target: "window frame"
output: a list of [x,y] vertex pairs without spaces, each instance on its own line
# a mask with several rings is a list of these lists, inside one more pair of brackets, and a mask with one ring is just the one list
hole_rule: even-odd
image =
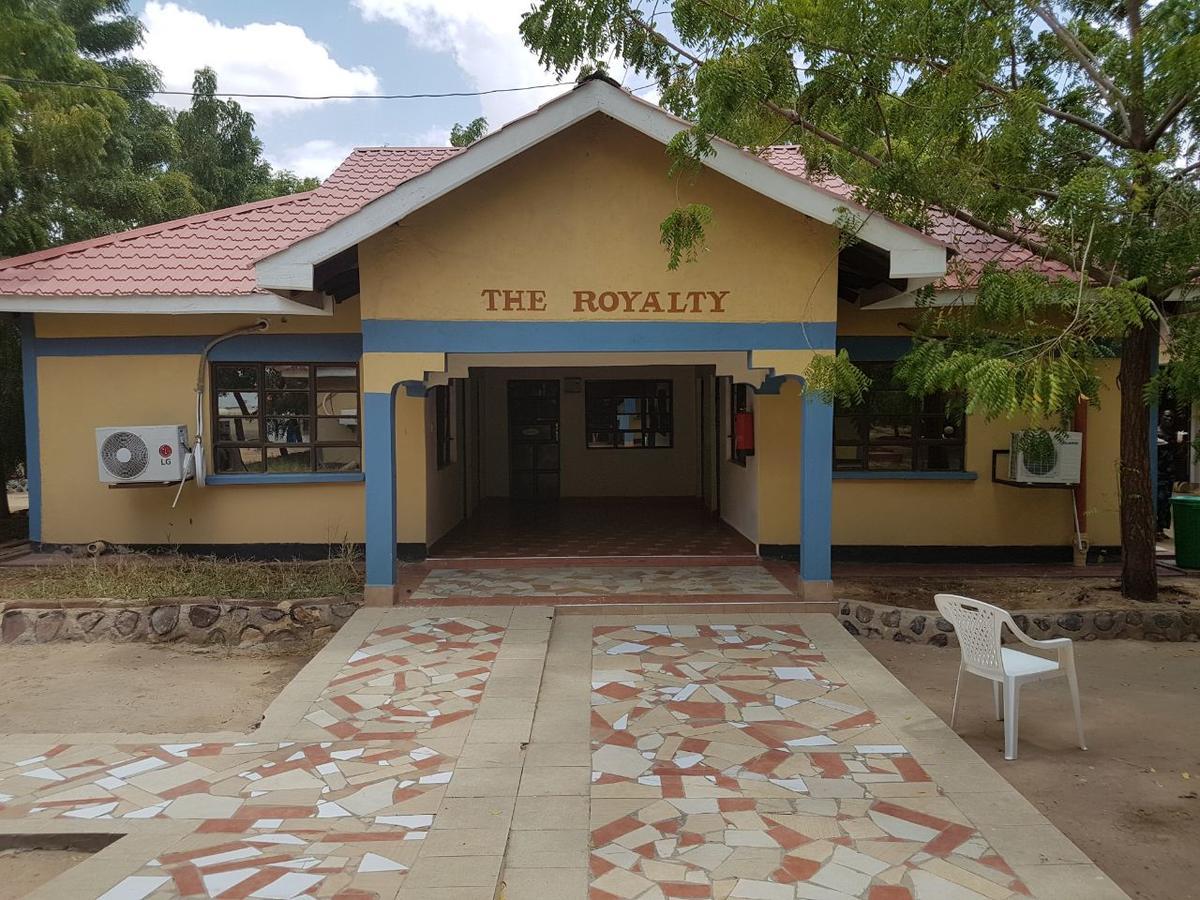
[[[586,379],[584,386],[584,445],[587,450],[670,450],[675,448],[674,381],[670,378],[637,378],[633,379]],[[640,401],[638,416],[645,423],[638,429],[620,428],[620,416],[630,414],[620,412],[614,404],[611,421],[604,430],[611,436],[611,444],[598,445],[592,442],[593,426],[599,419],[593,413],[593,398],[598,399],[636,399]],[[650,400],[658,400],[657,387],[666,385],[667,427],[648,427],[649,414],[647,405]],[[619,440],[622,434],[641,434],[642,444],[624,444]],[[664,434],[668,437],[668,444],[645,443],[646,436]],[[640,390],[618,387],[640,385]],[[663,424],[660,418],[654,423],[659,426]]]
[[[893,383],[895,362],[872,361],[857,363],[873,380],[860,404],[847,408],[835,403],[832,440],[833,446],[833,472],[838,473],[874,473],[882,477],[891,474],[901,476],[911,473],[966,473],[967,416],[963,412],[958,415],[956,438],[925,438],[922,426],[927,418],[953,418],[945,412],[948,405],[948,395],[942,391],[919,399],[906,394],[910,402],[908,410],[895,413],[880,412],[871,405],[871,393],[880,379],[870,373],[887,371],[887,384]],[[906,468],[892,468],[870,467],[872,447],[910,448],[911,464]],[[889,418],[909,425],[910,437],[885,440],[871,440],[871,420]],[[928,458],[928,450],[935,447],[959,448],[959,466],[951,468],[932,468],[921,463]],[[855,421],[859,437],[855,439],[838,438],[839,422]],[[839,448],[856,447],[860,453],[856,460],[839,460],[838,455]],[[941,413],[929,411],[930,404],[944,409]],[[890,392],[899,393],[893,388],[884,388]]]
[[[362,461],[362,392],[361,369],[358,361],[210,361],[208,374],[211,394],[209,409],[212,439],[213,475],[217,477],[244,476],[267,479],[300,476],[318,478],[341,475],[361,475],[364,471]],[[266,421],[281,416],[268,414],[266,399],[268,393],[301,393],[301,389],[271,388],[266,385],[265,370],[277,367],[306,367],[307,374],[308,414],[293,417],[308,420],[309,440],[296,443],[268,441]],[[321,415],[318,411],[317,369],[345,368],[354,370],[354,387],[325,393],[353,394],[355,398],[355,441],[319,440],[319,422],[323,419],[341,419],[340,415]],[[258,394],[257,414],[245,416],[221,415],[219,401],[221,394],[233,393],[240,389],[222,389],[218,385],[218,372],[222,369],[255,369],[255,387],[239,390]],[[261,470],[222,470],[217,467],[218,451],[248,449],[261,450],[263,465]],[[309,451],[310,462],[308,469],[272,470],[267,465],[267,451],[272,448],[285,448]],[[326,448],[355,448],[358,452],[357,467],[336,469],[318,468],[318,452]],[[255,440],[223,440],[220,436],[221,420],[243,419],[257,423],[259,438]]]

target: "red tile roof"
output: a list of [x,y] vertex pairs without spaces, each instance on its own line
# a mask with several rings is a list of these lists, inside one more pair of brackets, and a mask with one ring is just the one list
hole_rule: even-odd
[[[948,273],[938,284],[939,288],[950,290],[970,289],[976,286],[983,269],[989,262],[996,262],[1006,268],[1026,268],[1048,275],[1069,275],[1072,269],[1058,261],[1045,259],[1020,246],[976,228],[940,210],[933,210],[926,233],[953,248],[955,255],[948,261]],[[804,159],[799,149],[793,146],[778,146],[765,149],[761,157],[774,166],[799,178],[808,178]],[[848,199],[853,196],[853,187],[836,176],[828,175],[812,181],[817,185]]]
[[[457,148],[387,148],[357,148],[316,191],[253,203],[119,233],[0,261],[0,295],[59,296],[217,295],[234,296],[256,293],[255,262],[323,229],[457,153]],[[928,233],[957,250],[944,284],[948,288],[971,287],[987,261],[1029,267],[1051,274],[1067,273],[1068,268],[980,231],[938,212]],[[796,147],[770,147],[762,156],[768,163],[795,177],[806,178],[803,159]],[[837,178],[822,178],[817,185],[849,200],[851,187]]]

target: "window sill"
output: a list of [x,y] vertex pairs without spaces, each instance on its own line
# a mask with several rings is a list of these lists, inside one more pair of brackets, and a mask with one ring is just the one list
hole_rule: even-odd
[[303,473],[271,474],[254,473],[236,474],[211,474],[206,476],[205,485],[277,484],[297,484],[355,482],[365,482],[365,475],[361,472],[323,472],[321,473]]
[[889,480],[974,481],[978,479],[978,473],[969,471],[833,471],[833,480]]

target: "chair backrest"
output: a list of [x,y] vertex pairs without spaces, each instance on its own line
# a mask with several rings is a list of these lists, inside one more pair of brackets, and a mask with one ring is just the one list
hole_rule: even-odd
[[1002,678],[1004,674],[1003,659],[1001,651],[1002,628],[1009,618],[1008,613],[1001,608],[969,598],[951,594],[936,594],[935,603],[942,616],[954,626],[959,642],[965,667],[971,672],[987,677]]

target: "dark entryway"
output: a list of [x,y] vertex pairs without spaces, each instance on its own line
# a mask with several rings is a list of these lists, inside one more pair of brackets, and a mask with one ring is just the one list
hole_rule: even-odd
[[560,461],[559,380],[512,380],[508,382],[508,421],[510,472],[510,494],[514,500],[554,500],[560,496]]
[[439,558],[608,557],[754,556],[755,545],[706,509],[700,499],[579,499],[564,499],[554,503],[534,503],[500,499],[485,500],[473,515],[432,546],[431,556]]

